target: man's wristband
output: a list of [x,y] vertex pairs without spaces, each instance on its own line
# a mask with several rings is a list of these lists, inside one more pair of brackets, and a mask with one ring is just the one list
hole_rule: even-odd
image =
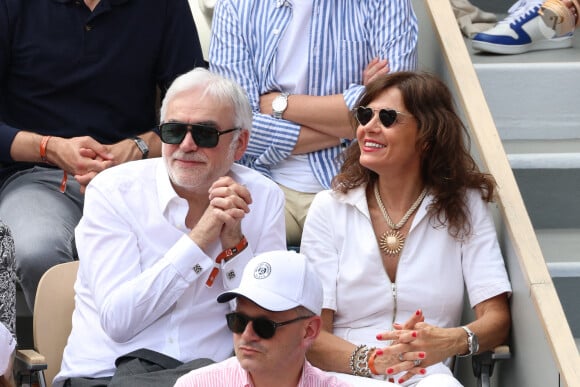
[[220,264],[223,260],[227,260],[226,261],[239,253],[245,249],[248,245],[247,239],[243,235],[240,241],[239,241],[237,245],[231,248],[226,249],[219,254],[216,258],[216,263]]
[[224,250],[216,257],[214,266],[211,271],[206,282],[206,287],[212,287],[215,280],[219,272],[219,266],[224,260],[226,261],[238,254],[245,249],[248,245],[247,239],[243,235],[241,239],[236,246]]
[[50,163],[49,162],[47,158],[47,145],[52,136],[43,136],[40,143],[39,151],[42,162],[46,163]]

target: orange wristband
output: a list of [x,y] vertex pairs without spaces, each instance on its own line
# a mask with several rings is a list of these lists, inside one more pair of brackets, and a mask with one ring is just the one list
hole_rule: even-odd
[[61,193],[63,193],[66,191],[67,181],[68,175],[66,171],[63,171],[63,177],[61,181],[60,190]]
[[46,156],[47,144],[50,139],[53,136],[43,136],[41,140],[39,151],[41,159],[43,162],[48,163],[47,157]]
[[376,350],[374,350],[372,354],[369,356],[368,361],[368,367],[370,371],[373,375],[379,375],[379,374],[375,368],[374,363],[376,355]]
[[223,251],[217,256],[215,260],[215,264],[211,271],[209,276],[206,282],[206,287],[212,287],[215,280],[219,272],[219,267],[216,265],[221,264],[222,260],[228,259],[236,255],[245,249],[248,245],[247,239],[243,235],[242,238],[237,245],[231,248],[227,249]]
[[240,241],[239,241],[237,245],[231,248],[225,250],[220,253],[216,259],[216,263],[220,263],[225,259],[230,258],[242,251],[246,248],[248,244],[247,239],[243,235]]

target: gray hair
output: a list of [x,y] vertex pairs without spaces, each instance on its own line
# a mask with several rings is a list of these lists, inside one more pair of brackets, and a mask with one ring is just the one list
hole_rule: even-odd
[[235,82],[201,67],[199,67],[177,77],[167,91],[161,105],[160,114],[160,122],[165,122],[167,107],[174,97],[180,93],[201,87],[205,87],[202,97],[210,97],[219,103],[231,105],[234,110],[234,126],[249,130],[250,132],[252,123],[252,110],[246,92]]

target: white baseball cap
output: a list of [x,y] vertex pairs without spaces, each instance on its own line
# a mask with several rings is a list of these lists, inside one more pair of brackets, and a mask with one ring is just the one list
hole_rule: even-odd
[[10,360],[16,344],[16,342],[12,335],[2,322],[0,322],[0,376],[4,374],[7,370]]
[[283,311],[292,309],[299,306],[303,306],[315,314],[320,315],[323,299],[323,292],[321,283],[316,272],[305,256],[293,251],[282,250],[268,252],[260,254],[250,260],[244,269],[240,285],[238,288],[220,294],[217,299],[221,304],[239,296],[243,296],[265,309],[271,311]]

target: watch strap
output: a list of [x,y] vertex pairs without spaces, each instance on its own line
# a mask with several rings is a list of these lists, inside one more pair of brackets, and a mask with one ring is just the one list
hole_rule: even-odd
[[142,159],[146,159],[148,157],[149,151],[148,145],[146,143],[142,138],[138,136],[133,136],[132,139],[142,153]]
[[277,96],[276,99],[281,98],[285,99],[286,101],[286,105],[284,109],[280,110],[274,110],[273,108],[272,116],[277,119],[281,119],[284,112],[287,108],[288,98],[290,95],[290,93],[286,92],[284,92]]
[[477,337],[467,326],[461,326],[461,327],[467,334],[468,351],[467,353],[458,355],[458,357],[468,357],[473,355],[478,352],[479,347]]

